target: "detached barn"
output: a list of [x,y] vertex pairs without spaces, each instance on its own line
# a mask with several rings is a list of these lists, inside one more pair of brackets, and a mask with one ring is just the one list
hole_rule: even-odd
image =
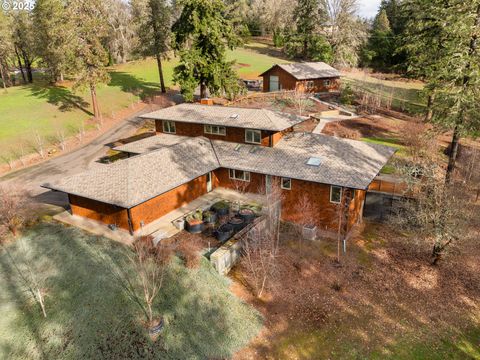
[[266,92],[301,89],[310,92],[318,93],[325,92],[335,92],[339,90],[339,84],[340,74],[338,70],[323,62],[300,62],[302,63],[281,64],[277,64],[272,67],[260,75],[263,77],[263,91]]

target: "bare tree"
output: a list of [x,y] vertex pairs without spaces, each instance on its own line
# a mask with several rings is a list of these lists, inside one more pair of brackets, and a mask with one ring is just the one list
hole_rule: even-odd
[[85,135],[85,124],[83,120],[82,120],[79,126],[76,130],[76,134],[75,136],[79,142],[80,143],[82,143]]
[[46,146],[44,137],[40,134],[38,130],[34,130],[32,136],[32,138],[31,145],[34,151],[38,153],[43,160],[46,156],[45,151],[45,146]]
[[67,142],[66,138],[65,129],[62,127],[58,127],[56,131],[55,141],[57,142],[59,146],[62,151],[65,151],[67,147]]
[[298,113],[301,117],[308,106],[310,102],[309,97],[309,93],[305,90],[303,86],[301,87],[297,87],[292,93],[288,93],[290,94],[289,99],[295,108],[298,112]]
[[121,265],[114,269],[115,278],[128,296],[135,304],[137,304],[145,316],[149,329],[157,324],[157,319],[154,310],[154,303],[159,294],[162,287],[166,268],[172,256],[172,249],[160,242],[158,246],[153,246],[151,237],[143,237],[134,242],[127,256],[127,260],[128,266]]
[[311,202],[310,198],[307,194],[303,194],[298,200],[295,206],[294,210],[296,214],[301,214],[301,217],[295,221],[295,227],[297,235],[300,239],[304,239],[304,228],[309,226],[313,226],[315,223],[315,214],[312,202]]
[[264,292],[272,288],[273,281],[277,273],[278,261],[280,246],[280,229],[282,196],[281,189],[278,182],[274,180],[271,187],[265,191],[268,207],[265,221],[248,232],[243,244],[241,264],[246,278],[254,292],[255,296],[261,298]]
[[7,247],[2,246],[19,277],[22,284],[34,300],[40,307],[40,308],[45,319],[47,316],[45,303],[46,289],[46,283],[47,277],[45,272],[35,266],[35,256],[29,251],[29,247],[25,243],[26,239],[22,239],[17,242],[20,252],[13,257]]
[[15,158],[13,153],[11,153],[13,152],[5,153],[1,155],[0,156],[1,161],[8,165],[8,166],[11,171],[14,167],[14,162]]
[[9,233],[15,237],[17,236],[19,230],[35,213],[31,211],[33,206],[29,197],[26,191],[18,187],[13,186],[1,185],[0,188],[0,235],[5,235]]

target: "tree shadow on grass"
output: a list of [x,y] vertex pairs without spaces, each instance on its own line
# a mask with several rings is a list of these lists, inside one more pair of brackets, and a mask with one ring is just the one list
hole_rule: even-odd
[[123,92],[131,93],[136,96],[139,96],[143,101],[147,98],[151,97],[158,93],[160,89],[159,84],[142,80],[125,72],[113,71],[109,73],[111,79],[108,85],[111,86],[120,87]]
[[[169,320],[160,339],[152,343],[141,323],[142,315],[136,304],[129,300],[112,277],[112,267],[120,265],[127,266],[126,271],[131,271],[125,258],[126,247],[103,238],[89,235],[77,229],[54,224],[43,224],[34,228],[26,235],[37,265],[41,264],[39,271],[48,271],[46,303],[48,318],[44,319],[38,309],[24,299],[23,290],[4,255],[0,253],[0,283],[3,287],[0,296],[10,311],[13,320],[1,323],[9,329],[0,328],[0,333],[9,335],[0,341],[0,355],[10,359],[36,358],[45,359],[73,358],[78,359],[191,359],[222,358],[229,356],[246,343],[259,327],[253,311],[234,297],[210,267],[203,266],[198,270],[187,270],[177,258],[172,265],[156,305],[157,313],[168,316]],[[12,256],[21,256],[14,244],[11,244]],[[232,316],[232,303],[240,307]],[[253,323],[249,324],[247,319],[253,319]]]
[[78,109],[90,116],[93,116],[93,113],[88,110],[89,103],[87,102],[80,96],[73,94],[71,90],[63,86],[55,86],[43,84],[34,83],[29,87],[32,95],[39,98],[46,99],[47,102],[54,105],[58,107],[60,111],[65,112],[70,111],[74,109]]

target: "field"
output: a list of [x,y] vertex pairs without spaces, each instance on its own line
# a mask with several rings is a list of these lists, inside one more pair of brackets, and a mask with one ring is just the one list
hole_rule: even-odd
[[422,82],[413,80],[409,81],[400,78],[396,79],[395,77],[379,74],[369,74],[360,70],[354,70],[350,71],[346,71],[342,73],[344,86],[348,84],[356,91],[379,95],[383,102],[391,102],[391,107],[398,111],[404,111],[414,115],[419,114],[424,112],[426,107],[426,99],[422,92],[424,85]]
[[[0,248],[0,343],[0,359],[207,359],[227,358],[244,346],[260,331],[261,321],[259,313],[229,292],[229,280],[218,275],[204,258],[198,269],[187,269],[179,258],[174,258],[165,276],[163,288],[154,305],[156,311],[164,317],[166,324],[160,341],[152,342],[141,325],[143,315],[137,306],[121,289],[112,269],[119,268],[128,273],[132,272],[131,264],[126,260],[126,247],[102,238],[88,235],[76,229],[50,224],[41,224],[33,228],[21,239],[7,246],[8,253]],[[33,300],[22,279],[29,276],[30,270],[43,279],[47,317],[43,318],[39,307]]]
[[[7,94],[0,90],[0,156],[7,155],[18,146],[20,142],[24,144],[26,150],[30,151],[33,133],[38,132],[48,141],[52,141],[56,134],[58,129],[63,129],[68,134],[75,133],[84,121],[92,117],[90,95],[88,91],[73,92],[69,83],[62,86],[50,86],[43,79],[37,78],[32,85],[25,85],[9,88]],[[110,84],[98,86],[98,96],[102,113],[107,117],[141,99],[159,91],[159,78],[156,63],[153,59],[146,59],[132,62],[112,68],[110,73],[111,79]],[[244,48],[240,48],[229,52],[228,59],[237,61],[237,69],[240,76],[246,78],[254,78],[274,64],[285,60],[275,57],[276,53],[269,53],[269,46],[259,43],[250,43]],[[177,62],[175,58],[164,62],[164,73],[167,87],[173,87],[172,80],[173,69]]]

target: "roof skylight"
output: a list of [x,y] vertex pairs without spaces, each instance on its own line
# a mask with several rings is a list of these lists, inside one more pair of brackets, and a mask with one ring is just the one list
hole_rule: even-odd
[[234,119],[238,119],[239,115],[240,114],[233,114],[229,116],[229,118]]
[[321,163],[321,159],[317,157],[310,157],[307,161],[306,163],[307,165],[314,166],[318,167]]

